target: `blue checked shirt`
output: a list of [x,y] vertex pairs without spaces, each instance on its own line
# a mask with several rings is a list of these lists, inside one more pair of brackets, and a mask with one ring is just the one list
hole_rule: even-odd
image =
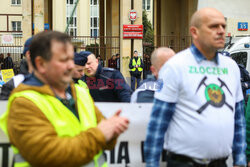
[[[164,138],[165,133],[171,120],[173,114],[175,110],[175,103],[169,103],[156,99],[155,99],[153,108],[148,127],[147,132],[146,140],[144,146],[144,152],[146,163],[146,167],[158,167],[161,153],[163,148]],[[246,165],[246,157],[245,153],[246,145],[246,127],[244,113],[244,102],[243,101],[236,103],[235,112],[235,128],[233,144],[233,153],[234,165]]]

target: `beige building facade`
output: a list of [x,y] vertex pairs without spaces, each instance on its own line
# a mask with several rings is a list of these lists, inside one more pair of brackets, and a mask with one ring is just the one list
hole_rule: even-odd
[[[106,66],[109,58],[116,53],[120,53],[121,59],[121,71],[125,77],[130,77],[128,67],[129,60],[135,50],[139,51],[139,55],[143,55],[143,39],[123,39],[123,25],[128,24],[142,25],[142,11],[145,10],[154,27],[155,42],[153,47],[164,46],[172,47],[176,50],[180,50],[180,46],[189,42],[184,37],[189,35],[188,30],[188,23],[191,16],[197,7],[197,0],[102,0],[80,0],[78,4],[68,27],[68,33],[73,36],[73,41],[79,50],[84,50],[90,44],[97,44],[98,52],[102,58],[106,60]],[[79,1],[77,0],[20,0],[21,3],[16,11],[10,4],[10,0],[3,0],[6,8],[13,8],[13,12],[17,12],[22,13],[22,32],[23,42],[32,35],[44,30],[45,24],[51,29],[65,32],[70,17],[74,8],[74,4]],[[133,23],[129,18],[129,13],[132,8],[137,12],[137,18]],[[0,13],[8,12],[0,8]],[[181,36],[184,38],[180,40]]]
[[[227,26],[226,31],[227,31],[227,35],[234,36],[250,35],[249,25],[250,21],[250,1],[248,0],[234,1],[236,0],[199,0],[198,5],[198,9],[206,7],[212,7],[217,9],[223,13],[225,17],[227,22]],[[247,23],[248,25],[248,30],[243,31],[239,30],[238,29],[238,24],[240,23]]]
[[[13,4],[11,0],[3,0],[2,2],[1,0],[0,11],[0,31],[6,31],[21,30],[21,25],[20,27],[22,20],[22,16],[14,16],[17,15],[22,15],[22,6],[21,1],[15,1],[13,0]],[[8,30],[7,27],[9,28]],[[8,24],[8,26],[6,25]]]

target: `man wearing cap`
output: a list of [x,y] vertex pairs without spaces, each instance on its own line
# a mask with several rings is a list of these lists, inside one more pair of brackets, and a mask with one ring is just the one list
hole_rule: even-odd
[[25,58],[26,59],[22,59],[20,63],[20,72],[18,73],[23,74],[25,75],[30,73],[29,70],[29,64],[31,64],[31,62],[28,63],[27,59],[30,59],[30,55],[29,50],[32,39],[32,37],[29,37],[31,38],[27,39],[24,45],[23,55]]
[[140,85],[141,78],[141,74],[143,70],[144,65],[142,60],[139,56],[138,58],[138,53],[136,49],[134,52],[133,58],[131,59],[130,60],[129,66],[130,70],[131,80],[131,88],[134,92],[135,88],[135,84],[137,84],[137,88],[136,86],[137,89]]
[[31,41],[32,41],[32,37],[28,39],[27,39],[24,46],[23,55],[25,55],[26,59],[24,59],[21,61],[20,70],[20,74],[19,74],[15,76],[6,83],[3,85],[0,96],[0,100],[6,100],[8,99],[10,95],[12,90],[20,84],[25,78],[30,76],[28,74],[32,73],[33,69],[30,59],[30,54],[29,50]]
[[84,69],[85,75],[83,79],[87,84],[91,95],[96,102],[130,102],[131,92],[130,88],[127,84],[122,75],[119,71],[111,68],[103,68],[98,62],[94,54],[88,52],[88,60],[86,64]]
[[82,78],[84,75],[84,67],[87,61],[87,57],[86,54],[88,54],[88,51],[83,51],[79,53],[75,53],[74,58],[75,67],[73,71],[73,78],[72,76],[74,83],[76,83],[85,88],[88,88],[86,83],[82,80]]

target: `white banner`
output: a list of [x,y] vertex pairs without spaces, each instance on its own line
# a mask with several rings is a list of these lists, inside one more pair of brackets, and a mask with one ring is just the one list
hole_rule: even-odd
[[[107,156],[107,160],[110,167],[143,167],[145,166],[143,154],[143,143],[145,139],[147,126],[152,108],[152,104],[148,103],[148,104],[142,103],[144,104],[112,103],[109,104],[105,103],[97,103],[98,107],[107,118],[113,115],[113,113],[119,109],[123,109],[121,115],[125,117],[129,118],[130,122],[129,129],[123,134],[118,138],[118,141],[114,151],[105,151]],[[162,162],[161,165],[162,167],[166,167],[166,162]]]
[[14,44],[14,39],[13,35],[8,34],[6,35],[2,35],[2,44]]
[[[143,155],[143,143],[145,139],[147,126],[152,108],[152,104],[148,103],[149,104],[143,103],[139,104],[119,103],[96,103],[96,104],[103,114],[107,117],[112,116],[118,109],[122,109],[121,115],[125,117],[129,118],[130,122],[129,129],[123,134],[119,137],[116,146],[114,150],[110,151],[104,151],[107,156],[107,162],[109,163],[109,167],[145,167],[145,163],[142,161],[144,160]],[[1,145],[1,144],[5,143],[9,143],[6,137],[0,129],[0,165],[0,167],[4,160],[3,157],[3,152],[6,151],[6,145]],[[10,167],[12,162],[13,154],[11,149],[9,147],[8,152],[8,159],[4,162],[8,161],[8,166]],[[2,115],[6,108],[7,101],[0,101],[0,115]],[[166,167],[165,156],[161,161],[161,167]],[[228,167],[232,167],[232,162],[231,157],[228,162]]]

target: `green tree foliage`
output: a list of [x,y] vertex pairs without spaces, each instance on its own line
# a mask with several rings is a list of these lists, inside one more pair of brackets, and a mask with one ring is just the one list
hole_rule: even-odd
[[97,56],[99,55],[99,44],[95,43],[97,44],[91,44],[86,46],[86,51],[90,51],[91,52]]
[[154,49],[154,30],[153,30],[151,22],[148,20],[146,11],[144,9],[143,14],[143,19],[142,17],[143,23],[143,32],[144,36],[143,41],[144,49],[144,53],[149,54],[147,55],[151,55],[151,53]]
[[146,42],[150,42],[152,45],[154,41],[154,33],[151,22],[148,20],[146,11],[144,9],[143,14],[143,27],[144,41]]

